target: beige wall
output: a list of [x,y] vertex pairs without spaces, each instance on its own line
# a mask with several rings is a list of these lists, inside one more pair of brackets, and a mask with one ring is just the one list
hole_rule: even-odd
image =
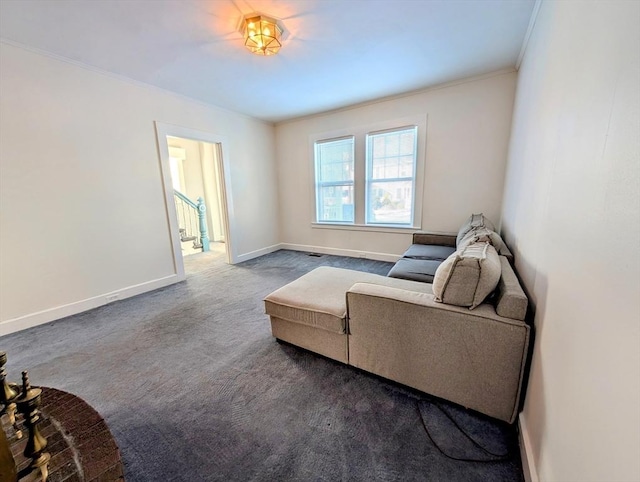
[[421,228],[425,230],[444,232],[456,232],[465,219],[473,212],[483,212],[495,222],[499,222],[508,143],[516,80],[516,72],[502,72],[394,99],[278,124],[276,130],[281,228],[280,237],[282,242],[300,247],[328,248],[343,252],[354,251],[368,253],[401,254],[410,243],[410,234],[317,228],[312,227],[314,212],[313,162],[309,138],[315,134],[358,127],[413,116],[427,116],[426,156]]
[[278,221],[273,126],[222,109],[206,106],[163,91],[122,80],[1,42],[0,95],[0,321],[0,333],[103,304],[106,294],[115,292],[127,296],[171,281],[175,274],[154,121],[196,129],[226,137],[230,169],[236,253],[244,257],[278,243]]
[[527,397],[521,420],[534,471],[545,481],[640,481],[640,30],[640,3],[633,1],[559,2],[543,1],[519,74],[502,221],[506,241],[514,248],[517,268],[536,307],[535,323],[537,336]]

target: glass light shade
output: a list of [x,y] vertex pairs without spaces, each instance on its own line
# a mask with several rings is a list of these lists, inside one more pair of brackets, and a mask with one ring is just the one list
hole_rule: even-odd
[[246,18],[244,24],[244,30],[245,46],[254,54],[267,56],[276,54],[282,46],[281,42],[282,30],[275,19],[260,15]]

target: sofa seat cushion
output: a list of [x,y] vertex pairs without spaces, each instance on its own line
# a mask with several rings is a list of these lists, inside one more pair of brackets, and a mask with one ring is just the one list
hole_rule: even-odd
[[268,295],[265,299],[265,309],[267,314],[282,319],[312,326],[336,333],[346,333],[346,308],[345,293],[356,281],[366,278],[366,274],[348,270],[320,267],[302,276]]
[[416,244],[412,244],[409,248],[402,256],[404,258],[427,260],[434,260],[443,261],[449,257],[456,250],[454,247],[446,246]]
[[387,276],[393,278],[397,278],[425,283],[432,283],[437,269],[442,262],[441,260],[420,259],[402,258],[391,268]]
[[476,243],[469,245],[453,254],[438,267],[433,284],[433,289],[435,296],[435,301],[453,305],[474,308],[481,304],[495,289],[501,277],[501,261],[494,247],[488,243]]

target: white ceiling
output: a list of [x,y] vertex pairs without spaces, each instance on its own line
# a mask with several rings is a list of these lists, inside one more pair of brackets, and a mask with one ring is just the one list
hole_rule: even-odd
[[[523,43],[535,0],[163,0],[0,0],[0,37],[12,43],[43,51],[209,103],[269,121],[279,121],[416,90],[444,82],[515,66]],[[259,12],[281,19],[288,35],[279,54],[271,57],[256,56],[245,49],[238,27],[244,14]]]

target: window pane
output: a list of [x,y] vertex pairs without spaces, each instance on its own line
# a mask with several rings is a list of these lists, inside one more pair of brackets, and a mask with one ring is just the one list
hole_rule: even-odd
[[411,127],[393,131],[388,131],[367,135],[367,199],[366,224],[388,224],[411,225],[413,221],[414,197],[414,180],[416,165],[416,145],[417,127]]
[[354,180],[354,137],[345,138],[315,143],[316,189],[316,208],[317,222],[333,222],[354,223],[354,215],[353,184]]
[[317,182],[353,181],[354,177],[354,142],[353,138],[348,138],[335,141],[324,142],[316,144],[316,162],[318,177]]
[[406,224],[410,225],[412,221],[413,197],[413,181],[392,181],[390,182],[372,182],[369,186],[369,200],[368,198],[369,209],[367,222],[381,224]]
[[327,222],[331,221],[338,222],[345,222],[354,223],[353,186],[342,185],[334,186],[318,187],[317,199],[318,205],[318,222]]
[[415,158],[415,128],[407,130],[396,131],[370,135],[369,140],[370,152],[369,150],[370,175],[370,179],[393,179],[401,177],[413,177]]
[[401,157],[399,163],[399,177],[412,177],[414,173],[414,160],[413,156]]

